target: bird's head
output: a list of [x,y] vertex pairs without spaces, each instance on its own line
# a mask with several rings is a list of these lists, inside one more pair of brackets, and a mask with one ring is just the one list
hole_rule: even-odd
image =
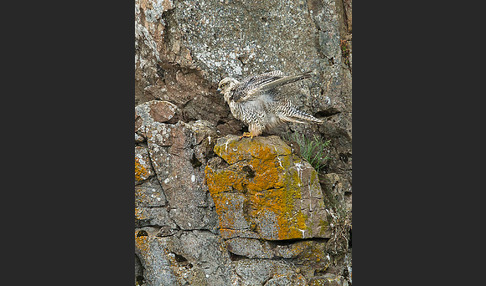
[[232,92],[236,86],[239,82],[235,79],[230,77],[226,77],[219,82],[218,87],[218,91],[222,93],[226,102],[229,103],[230,97],[231,99]]

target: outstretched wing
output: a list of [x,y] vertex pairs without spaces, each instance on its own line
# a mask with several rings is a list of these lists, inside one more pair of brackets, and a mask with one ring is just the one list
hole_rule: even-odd
[[[307,72],[299,75],[293,76],[285,76],[282,72],[278,71],[274,71],[272,72],[266,73],[245,79],[240,86],[241,92],[236,91],[235,94],[239,94],[238,99],[234,99],[237,101],[242,101],[249,100],[256,97],[260,95],[264,92],[268,92],[271,94],[271,90],[277,87],[311,77],[311,72]],[[247,84],[243,83],[247,80]]]
[[233,99],[237,101],[247,100],[255,96],[258,96],[260,91],[260,87],[267,83],[268,83],[282,78],[286,76],[280,71],[276,70],[258,75],[250,76],[245,78],[240,82],[238,87],[234,90],[234,94]]

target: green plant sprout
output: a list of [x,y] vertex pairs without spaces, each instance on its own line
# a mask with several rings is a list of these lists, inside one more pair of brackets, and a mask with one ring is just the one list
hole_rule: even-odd
[[313,168],[319,173],[323,170],[327,162],[330,158],[328,148],[331,140],[324,141],[321,137],[314,135],[310,138],[298,133],[293,133],[291,134],[286,134],[284,137],[288,140],[295,141],[299,145],[300,149],[300,153],[303,158],[312,165]]

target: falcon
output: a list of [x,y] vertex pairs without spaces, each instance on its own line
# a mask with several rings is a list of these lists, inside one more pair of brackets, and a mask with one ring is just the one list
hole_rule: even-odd
[[311,77],[311,73],[307,72],[299,75],[291,76],[286,76],[280,71],[272,71],[265,73],[247,77],[240,81],[231,77],[227,77],[221,80],[218,85],[218,91],[222,93],[225,101],[229,106],[233,116],[247,125],[249,132],[244,132],[243,137],[248,137],[252,138],[261,134],[265,131],[285,122],[306,123],[306,122],[323,123],[323,121],[311,115],[297,109],[288,98],[287,94],[282,94],[278,89],[279,87]]

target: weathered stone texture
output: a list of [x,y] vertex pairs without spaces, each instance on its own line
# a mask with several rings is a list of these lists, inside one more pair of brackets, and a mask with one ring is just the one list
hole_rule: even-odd
[[164,193],[157,179],[155,177],[146,181],[142,184],[135,187],[135,207],[162,207],[166,205],[167,201]]
[[232,281],[232,285],[244,286],[259,285],[307,285],[305,278],[300,274],[298,274],[296,268],[290,263],[283,261],[260,259],[256,259],[252,260],[245,260],[233,262],[232,266],[235,270],[236,275]]
[[[348,0],[265,0],[261,1],[233,0],[135,0],[135,199],[136,283],[146,285],[346,285],[352,282],[350,254],[340,253],[348,249],[342,245],[349,230],[352,196],[352,2]],[[291,99],[298,108],[324,120],[324,124],[286,124],[272,130],[269,134],[279,135],[291,131],[311,136],[317,134],[331,141],[327,174],[319,174],[298,155],[298,146],[289,147],[277,137],[267,136],[239,140],[235,137],[247,130],[244,124],[234,118],[216,87],[219,80],[227,76],[239,78],[276,69],[292,74],[313,70],[314,78],[287,86]],[[333,205],[326,204],[331,197]]]
[[154,173],[150,165],[150,161],[148,152],[145,148],[136,146],[135,149],[135,183],[136,185],[141,183],[146,180],[150,177],[154,175]]
[[[165,110],[176,110],[171,106],[166,104],[162,105],[158,102],[150,101],[138,106],[135,111],[141,120],[137,130],[145,139],[148,147],[136,146],[136,166],[141,165],[139,173],[146,177],[153,173],[157,178],[159,187],[163,191],[158,198],[155,194],[150,194],[149,200],[163,200],[170,218],[180,229],[206,229],[214,231],[216,226],[216,217],[212,209],[212,203],[208,201],[207,187],[203,184],[204,176],[204,165],[207,160],[205,156],[211,147],[211,135],[216,136],[210,123],[198,121],[192,125],[179,121],[175,124],[163,123],[155,119],[161,117],[160,113],[167,114]],[[146,167],[149,157],[152,170]],[[140,198],[142,192],[138,192],[136,199]],[[158,108],[154,110],[155,106],[162,106],[167,108]]]
[[179,285],[176,277],[171,269],[171,265],[170,261],[167,257],[167,252],[164,246],[159,242],[162,240],[154,236],[156,229],[152,228],[144,228],[135,230],[135,253],[140,260],[143,270],[143,278],[146,285]]
[[210,123],[201,121],[189,123],[179,121],[174,124],[169,123],[171,114],[175,114],[173,106],[163,102],[149,101],[136,107],[136,133],[140,136],[139,145],[135,146],[135,198],[136,254],[140,262],[138,273],[142,272],[143,282],[138,281],[147,285],[228,285],[231,275],[225,265],[229,265],[229,257],[223,246],[221,238],[217,234],[217,216],[210,196],[204,183],[204,167],[214,146],[214,128]]
[[147,285],[195,285],[222,286],[229,285],[229,280],[231,275],[229,266],[230,262],[228,254],[222,251],[222,243],[221,238],[209,232],[193,231],[181,231],[169,236],[161,237],[157,232],[155,228],[146,227],[136,231],[135,238],[135,252],[140,259],[143,270],[143,276]]

